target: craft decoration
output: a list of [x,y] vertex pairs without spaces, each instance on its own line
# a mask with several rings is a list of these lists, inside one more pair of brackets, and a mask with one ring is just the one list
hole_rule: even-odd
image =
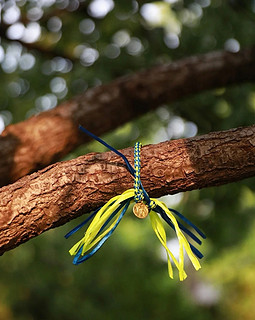
[[[170,278],[173,278],[172,262],[179,271],[179,280],[184,280],[187,276],[184,270],[184,253],[185,251],[196,270],[201,268],[199,261],[203,256],[200,251],[187,240],[184,233],[192,239],[199,245],[203,242],[197,237],[205,238],[204,233],[199,230],[196,226],[176,210],[169,208],[162,202],[157,199],[150,198],[143,186],[140,179],[141,161],[140,163],[141,144],[137,142],[134,149],[134,169],[130,164],[128,160],[123,154],[80,125],[80,130],[87,134],[120,156],[124,161],[128,170],[134,177],[134,188],[126,190],[125,192],[112,198],[104,205],[96,210],[82,223],[68,233],[65,237],[68,238],[80,229],[90,221],[91,221],[82,239],[75,244],[69,251],[70,255],[74,256],[73,263],[77,265],[87,260],[95,254],[112,234],[127,211],[129,206],[134,203],[133,212],[138,218],[145,218],[149,215],[154,232],[165,249],[167,254],[168,266],[168,271]],[[179,258],[177,259],[170,250],[167,245],[166,233],[161,218],[175,231],[179,244]],[[189,226],[191,230],[184,226],[183,222]],[[176,217],[182,221],[177,221]]]

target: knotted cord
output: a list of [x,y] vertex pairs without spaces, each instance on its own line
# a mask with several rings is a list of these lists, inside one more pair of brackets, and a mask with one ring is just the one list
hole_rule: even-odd
[[[92,219],[82,239],[75,244],[68,252],[74,257],[73,263],[77,265],[87,260],[95,254],[112,234],[125,214],[130,204],[134,202],[133,211],[138,218],[145,218],[149,213],[152,227],[156,235],[165,249],[167,254],[168,264],[168,272],[170,277],[173,278],[173,272],[171,260],[179,271],[179,277],[182,282],[187,276],[184,270],[184,252],[185,250],[196,271],[201,267],[198,259],[203,257],[200,251],[191,244],[186,238],[183,233],[185,233],[199,245],[203,242],[190,230],[185,227],[181,222],[177,221],[176,216],[197,232],[203,239],[206,236],[191,222],[176,210],[168,208],[165,204],[157,199],[151,198],[145,190],[140,179],[141,163],[141,144],[137,142],[134,148],[134,165],[135,169],[131,166],[127,158],[120,152],[98,137],[88,131],[88,130],[81,126],[79,128],[85,133],[101,143],[121,157],[125,162],[128,170],[134,177],[134,188],[126,190],[125,192],[112,198],[103,206],[97,209],[82,223],[68,233],[65,237],[68,238],[84,226]],[[177,260],[167,245],[166,233],[160,217],[175,231],[179,244],[179,259]]]

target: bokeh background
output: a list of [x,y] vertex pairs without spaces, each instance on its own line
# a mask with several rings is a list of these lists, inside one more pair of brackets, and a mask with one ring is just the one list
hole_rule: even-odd
[[[166,260],[159,243],[154,234],[149,221],[141,221],[127,214],[114,234],[94,258],[79,266],[73,266],[68,251],[76,239],[65,240],[64,235],[84,217],[42,235],[3,255],[0,260],[0,319],[10,320],[55,319],[129,319],[198,319],[255,320],[255,179],[248,179],[238,183],[162,197],[166,203],[180,211],[199,226],[208,236],[201,249],[205,256],[202,261],[202,270],[196,272],[187,264],[188,279],[180,284],[177,273],[173,281],[168,278]],[[8,124],[19,122],[35,114],[53,108],[59,103],[90,88],[142,69],[190,56],[217,50],[237,51],[255,44],[255,0],[170,0],[153,2],[149,1],[77,0],[1,0],[0,51],[0,133]],[[255,116],[255,84],[243,84],[206,92],[161,107],[105,135],[104,139],[117,148],[123,148],[131,145],[138,140],[144,144],[179,138],[253,124]],[[70,159],[85,153],[95,151],[104,152],[104,148],[94,141],[72,152],[64,159]],[[169,232],[169,244],[175,251],[176,243]]]

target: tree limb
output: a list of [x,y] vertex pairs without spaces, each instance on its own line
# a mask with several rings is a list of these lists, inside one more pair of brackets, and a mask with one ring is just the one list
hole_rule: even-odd
[[[68,161],[56,163],[40,171],[24,177],[13,184],[0,189],[0,255],[47,230],[61,225],[85,212],[89,212],[101,205],[114,196],[133,186],[133,180],[122,159],[112,152],[101,153],[93,153]],[[164,142],[156,145],[148,145],[143,147],[141,153],[141,161],[142,165],[141,174],[142,183],[149,194],[154,197],[195,189],[224,184],[250,177],[255,176],[255,124],[253,126],[212,133],[198,137]],[[133,164],[133,148],[129,148],[121,151]]]
[[255,49],[246,49],[237,53],[215,52],[199,56],[190,57],[173,63],[163,65],[125,77],[116,80],[108,84],[91,89],[72,99],[63,103],[54,109],[40,114],[20,123],[8,126],[0,138],[0,185],[8,184],[27,174],[39,169],[59,159],[86,140],[82,140],[77,128],[79,122],[96,134],[99,135],[117,127],[144,113],[156,108],[162,104],[173,101],[189,95],[201,92],[205,90],[255,80]]

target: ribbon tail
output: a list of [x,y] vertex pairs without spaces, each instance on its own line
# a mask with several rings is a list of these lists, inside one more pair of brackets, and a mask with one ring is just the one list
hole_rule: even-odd
[[82,228],[85,225],[92,219],[101,208],[100,206],[98,209],[93,212],[93,213],[89,215],[89,217],[77,226],[67,233],[64,237],[67,239],[72,235]]
[[110,228],[109,232],[106,233],[94,248],[94,249],[87,254],[80,258],[82,254],[83,248],[82,246],[75,256],[73,262],[76,266],[77,265],[87,260],[95,254],[102,246],[106,241],[112,234],[120,222],[126,212],[128,207],[130,203],[130,199],[125,205],[120,214],[117,220],[114,225]]

